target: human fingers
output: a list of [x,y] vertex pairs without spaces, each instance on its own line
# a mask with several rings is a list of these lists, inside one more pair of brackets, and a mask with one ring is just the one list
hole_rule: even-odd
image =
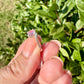
[[[31,78],[37,68],[40,63],[40,49],[36,41],[35,37],[32,38],[29,38],[24,42],[23,43],[20,47],[16,55],[16,57],[11,61],[13,62],[10,62],[8,66],[4,67],[6,68],[2,70],[1,73],[3,79],[2,82],[5,82],[1,84],[22,84]],[[39,37],[38,39],[39,43],[40,43]],[[5,71],[5,75],[4,73]]]
[[63,68],[63,64],[61,59],[59,57],[55,56],[53,56],[53,57],[49,59],[45,62],[44,63],[42,67],[39,75],[38,80],[40,84],[72,84],[72,77],[69,71],[68,70],[64,70]]
[[[43,61],[47,60],[47,59],[53,55],[57,55],[61,46],[60,42],[56,40],[52,40],[52,41],[45,43],[42,45],[42,50],[41,54],[43,58]],[[38,83],[37,77],[35,77],[35,79],[30,83],[33,84],[38,84],[37,81]],[[52,50],[53,48],[53,52],[49,52]],[[49,55],[49,56],[48,57],[48,55]],[[28,83],[27,82],[27,84],[28,84]]]
[[[56,43],[50,42],[46,43],[42,46],[43,48],[42,56],[43,58],[44,64],[42,66],[39,76],[39,83],[42,84],[51,84],[52,83],[59,78],[64,74],[63,65],[63,64],[62,60],[58,57],[56,55],[58,54],[60,47],[60,43],[55,41],[54,42]],[[53,58],[54,55],[55,59],[51,59],[49,58]],[[65,84],[67,84],[66,82]]]
[[51,56],[53,57],[44,62],[44,65],[43,63],[42,67],[40,71],[39,78],[39,83],[42,84],[51,84],[56,80],[63,75],[63,62],[62,61],[59,57],[55,56]]
[[42,57],[44,62],[49,59],[49,58],[53,56],[57,56],[58,53],[61,47],[61,43],[57,40],[51,40],[50,42],[44,43],[42,46],[42,48],[43,52],[42,50],[41,55]]
[[62,76],[52,83],[53,84],[72,84],[72,76],[70,71],[66,70],[64,70],[64,74]]

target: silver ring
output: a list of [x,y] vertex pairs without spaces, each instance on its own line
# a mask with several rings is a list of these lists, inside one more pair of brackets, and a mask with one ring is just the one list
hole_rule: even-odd
[[35,37],[37,43],[40,48],[41,48],[41,46],[38,40],[38,37],[36,36],[38,36],[34,29],[31,30],[27,32],[28,37],[33,38],[31,37]]

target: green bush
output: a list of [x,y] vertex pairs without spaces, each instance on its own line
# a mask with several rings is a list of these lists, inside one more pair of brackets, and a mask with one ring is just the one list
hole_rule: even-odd
[[4,51],[4,56],[6,60],[6,64],[8,63],[15,54],[19,46],[27,37],[27,31],[32,30],[30,29],[35,29],[38,34],[42,36],[42,43],[44,43],[53,39],[56,39],[60,41],[62,45],[62,49],[61,47],[59,54],[57,55],[62,59],[64,63],[64,67],[65,69],[69,69],[72,73],[73,79],[73,84],[83,84],[84,82],[84,30],[83,32],[84,28],[84,1],[82,0],[23,0],[21,1],[17,1],[20,3],[16,4],[17,8],[16,8],[18,12],[14,17],[12,23],[12,29],[14,33],[15,37],[15,39],[13,40],[8,39],[9,41],[8,46],[10,47],[7,49],[1,49],[1,54],[3,54],[2,51]]

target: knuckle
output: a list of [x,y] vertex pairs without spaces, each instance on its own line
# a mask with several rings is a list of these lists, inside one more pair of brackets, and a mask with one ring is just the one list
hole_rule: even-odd
[[16,60],[15,60],[8,66],[9,68],[7,70],[12,73],[13,76],[18,77],[22,75],[23,69],[21,64],[22,63]]

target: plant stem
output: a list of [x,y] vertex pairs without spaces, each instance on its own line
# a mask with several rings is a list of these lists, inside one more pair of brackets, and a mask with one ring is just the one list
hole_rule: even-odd
[[64,30],[64,32],[67,33],[65,34],[69,36],[70,34]]
[[82,30],[84,30],[84,28],[80,28],[80,29],[73,32],[76,34]]
[[61,22],[59,18],[57,11],[56,13],[57,17],[60,24],[61,24]]

